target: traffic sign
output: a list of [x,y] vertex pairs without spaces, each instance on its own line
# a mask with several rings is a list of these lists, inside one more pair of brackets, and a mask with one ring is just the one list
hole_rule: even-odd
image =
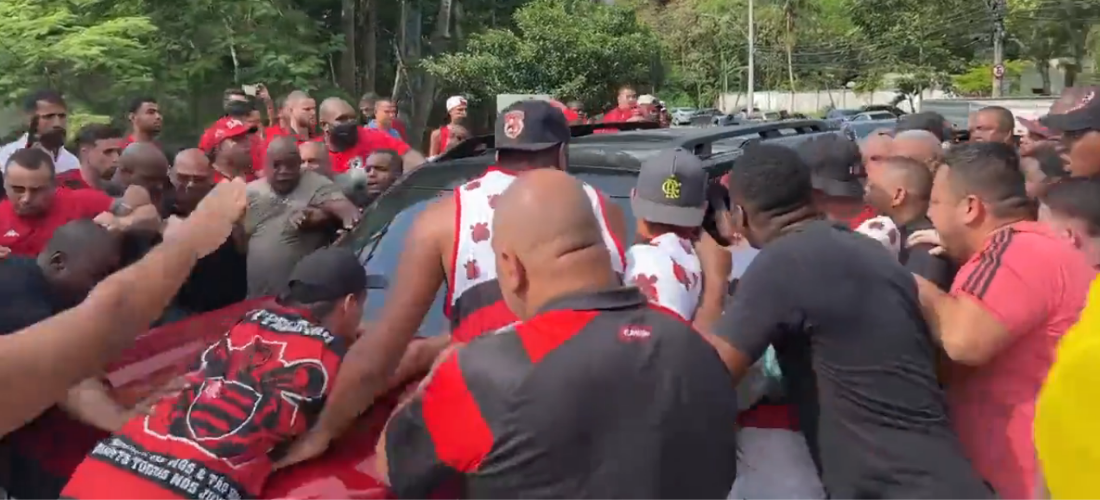
[[1005,68],[1003,64],[997,64],[992,67],[992,70],[994,77],[1000,79],[1004,77],[1005,73]]

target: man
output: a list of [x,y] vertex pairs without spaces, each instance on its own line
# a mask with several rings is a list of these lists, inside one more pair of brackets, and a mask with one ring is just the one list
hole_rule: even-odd
[[1000,106],[988,106],[982,108],[970,117],[969,126],[970,142],[1000,142],[1011,146],[1015,145],[1014,135],[1015,121],[1012,111]]
[[[97,283],[119,267],[119,245],[116,237],[90,220],[75,220],[59,227],[43,251],[36,257],[13,256],[0,260],[0,335],[14,333],[77,305]],[[5,442],[15,454],[9,481],[5,486],[7,493],[24,498],[50,498],[59,494],[69,474],[83,458],[83,453],[74,454],[69,451],[90,449],[103,433],[119,429],[128,409],[117,404],[110,396],[106,385],[96,376],[72,387],[58,408],[51,408],[7,437]]]
[[[215,251],[198,261],[187,280],[180,289],[174,305],[187,312],[198,313],[216,310],[244,300],[247,295],[247,261],[240,241],[244,236],[236,233],[234,238],[229,238]],[[170,226],[180,223],[191,215],[202,200],[214,187],[214,171],[206,155],[200,149],[186,149],[177,154],[170,173],[172,188],[171,204],[167,208],[168,214],[166,224]]]
[[920,307],[911,275],[875,242],[823,219],[814,205],[809,170],[796,152],[782,146],[758,145],[737,159],[731,174],[731,199],[738,209],[739,228],[752,245],[762,250],[744,275],[711,338],[737,383],[769,345],[773,345],[783,372],[786,395],[796,408],[798,422],[830,498],[986,498],[991,495],[970,467],[950,426],[943,398],[936,380],[934,347],[920,314]]
[[82,380],[100,374],[104,366],[132,342],[135,336],[148,330],[148,325],[163,311],[187,276],[196,260],[211,252],[224,241],[245,209],[244,182],[226,183],[206,198],[188,221],[175,227],[146,257],[112,275],[96,285],[84,301],[74,307],[12,334],[0,337],[0,378],[8,382],[3,387],[4,406],[0,414],[0,435],[7,434],[65,397],[68,390]]
[[[199,369],[187,376],[189,385],[178,394],[159,400],[149,414],[132,417],[119,432],[94,447],[63,490],[63,497],[84,499],[107,498],[258,498],[274,467],[268,454],[307,429],[331,389],[346,348],[358,331],[368,279],[354,252],[340,248],[327,248],[308,254],[296,265],[275,305],[249,312],[219,341],[202,352]],[[131,453],[139,449],[148,468],[133,466]]]
[[[359,104],[359,109],[361,113],[360,122],[365,125],[374,117],[374,110],[375,104],[379,98],[378,94],[374,92],[368,92],[361,97]],[[401,114],[399,110],[398,116],[393,123],[393,127],[399,131],[402,137],[407,137],[406,127],[400,116]]]
[[888,217],[899,231],[893,237],[893,243],[899,247],[899,262],[912,272],[927,279],[943,290],[948,290],[953,282],[955,267],[943,257],[930,254],[934,246],[926,244],[905,248],[900,243],[906,241],[915,231],[932,229],[931,221],[926,216],[931,192],[933,175],[926,165],[910,158],[900,157],[889,157],[883,162],[867,169],[867,181],[865,187],[865,199],[877,212]]
[[125,140],[124,147],[136,142],[155,142],[156,137],[160,134],[162,126],[162,118],[157,101],[151,97],[140,97],[133,100],[128,109],[128,119],[131,124],[131,132]]
[[240,88],[229,88],[223,92],[223,108],[228,112],[230,108],[230,104],[234,102],[243,103],[247,103],[251,101],[251,97]]
[[292,136],[300,143],[312,140],[315,132],[317,122],[316,111],[316,101],[305,92],[296,90],[290,93],[286,98],[282,109],[286,118],[285,126],[281,124],[267,128],[266,140],[270,141],[276,137],[285,136]]
[[1093,86],[1063,88],[1062,93],[1049,109],[1047,114],[1038,119],[1016,118],[1028,132],[1021,138],[1020,151],[1021,156],[1030,155],[1032,149],[1044,145],[1060,146],[1060,132],[1044,125],[1042,120],[1047,116],[1064,114],[1080,108],[1084,104],[1090,102],[1095,96],[1100,87]]
[[392,136],[397,139],[405,141],[401,134],[393,125],[397,115],[397,108],[396,103],[391,99],[385,98],[376,101],[374,111],[375,113],[373,119],[368,123],[367,127],[373,129],[382,131]]
[[331,168],[330,156],[327,151],[323,143],[316,141],[299,142],[299,153],[302,159],[302,167],[303,171],[313,171],[326,177],[331,179],[333,175]]
[[891,156],[897,156],[912,159],[925,165],[932,172],[942,160],[944,151],[939,138],[934,133],[924,130],[909,130],[897,133],[890,145]]
[[637,221],[637,243],[627,251],[624,284],[636,286],[653,303],[658,304],[674,312],[686,321],[693,321],[705,284],[727,290],[724,276],[711,276],[704,279],[700,258],[694,250],[694,243],[700,236],[700,229],[707,207],[707,174],[700,159],[686,150],[679,148],[665,151],[643,163],[631,199],[632,210]]
[[[362,338],[348,354],[345,376],[341,377],[316,429],[291,452],[294,461],[301,460],[323,450],[333,438],[339,436],[376,397],[388,388],[390,374],[397,365],[405,348],[416,333],[441,287],[447,285],[445,310],[451,324],[451,337],[438,337],[440,350],[450,341],[466,342],[517,321],[517,317],[508,309],[496,281],[497,275],[491,244],[494,234],[490,226],[500,194],[523,173],[542,168],[565,170],[567,163],[566,155],[570,132],[565,116],[553,104],[536,100],[524,100],[507,107],[498,119],[496,132],[497,162],[481,177],[455,188],[453,194],[431,203],[418,216],[407,236],[405,249],[395,272],[386,307],[370,335]],[[592,187],[586,187],[592,209],[600,220],[609,259],[615,271],[621,273],[625,268],[622,242],[627,240],[622,211]]]
[[577,115],[577,119],[571,122],[570,125],[588,124],[588,119],[583,102],[576,100],[572,100],[567,104],[568,108],[574,112]]
[[332,228],[350,229],[358,222],[359,210],[341,194],[338,187],[323,176],[314,172],[302,172],[297,143],[292,137],[278,137],[268,145],[264,178],[248,183],[248,211],[243,230],[248,238],[247,259],[248,295],[255,298],[280,294],[294,265],[300,259],[331,241]]
[[444,153],[451,147],[462,140],[457,140],[453,137],[455,128],[463,126],[467,117],[467,100],[461,96],[452,96],[447,99],[446,104],[447,118],[443,126],[431,133],[429,140],[429,156],[434,157]]
[[343,174],[337,175],[333,179],[347,198],[359,207],[364,207],[369,204],[396,181],[403,173],[402,159],[395,150],[377,150],[367,157],[365,169],[353,169]]
[[1032,431],[1035,399],[1052,363],[1059,338],[1075,323],[1084,304],[1089,285],[1096,273],[1084,255],[1045,225],[1034,222],[1034,208],[1027,196],[1014,149],[1002,143],[973,143],[954,146],[936,173],[928,214],[949,256],[963,264],[948,294],[917,276],[921,302],[933,334],[954,363],[946,384],[951,420],[975,469],[990,483],[1001,498],[1030,498],[1035,490],[1037,470]]
[[256,128],[239,115],[248,111],[244,106],[231,105],[231,111],[236,114],[220,119],[204,132],[198,147],[209,155],[215,170],[215,182],[223,182],[239,176],[249,180],[255,180],[254,168],[256,160],[262,158],[262,152],[258,150],[259,141],[254,136]]
[[[646,298],[634,288],[622,288],[607,258],[601,222],[594,216],[586,187],[563,172],[544,170],[521,176],[502,193],[490,230],[498,236],[491,243],[499,266],[499,288],[521,322],[494,335],[484,337],[446,356],[420,394],[396,413],[386,431],[382,447],[392,488],[399,497],[424,498],[450,479],[462,479],[469,497],[652,498],[722,498],[735,476],[736,443],[732,425],[737,405],[720,361],[706,341],[673,313],[646,305]],[[451,421],[481,422],[482,433],[443,424],[437,412],[446,412]],[[664,383],[674,372],[677,383]],[[564,407],[585,410],[559,413]]]
[[38,147],[49,153],[57,173],[78,169],[80,164],[78,158],[64,148],[67,131],[67,105],[60,93],[50,90],[38,90],[27,97],[23,104],[23,112],[27,122],[28,132],[13,142],[0,147],[0,165],[7,165],[11,156],[18,150],[31,147]]
[[1074,106],[1062,114],[1050,114],[1040,120],[1041,123],[1060,134],[1060,140],[1064,158],[1071,176],[1080,177],[1087,177],[1100,174],[1100,99],[1097,95],[1097,91],[1093,90],[1080,97]]
[[154,144],[145,142],[138,142],[130,145],[124,150],[119,158],[118,167],[114,180],[119,189],[124,190],[132,186],[139,186],[145,190],[154,206],[160,207],[164,206],[166,191],[170,188],[169,169],[170,165],[162,150]]
[[106,193],[95,190],[72,190],[56,187],[53,165],[48,153],[38,148],[18,150],[9,158],[4,179],[7,199],[0,201],[0,246],[9,249],[14,255],[35,256],[41,252],[57,228],[72,220],[102,217],[100,221],[119,231],[127,231],[133,228],[145,227],[156,218],[156,211],[151,207],[128,206],[121,200],[114,200]]
[[865,170],[869,170],[880,163],[888,157],[892,155],[890,150],[893,138],[893,133],[885,129],[880,129],[873,132],[865,138],[859,143],[859,147],[863,164]]
[[1088,257],[1090,264],[1095,268],[1100,268],[1100,177],[1064,179],[1051,185],[1040,198],[1041,202],[1038,215],[1039,222],[1046,224],[1056,233],[1068,240]]
[[832,220],[844,223],[853,229],[876,214],[863,202],[863,187],[860,181],[862,171],[860,167],[861,153],[855,143],[841,136],[832,134],[814,137],[801,143],[798,147],[799,153],[811,170],[814,189],[813,193],[816,206]]
[[926,111],[904,115],[898,119],[895,130],[899,133],[910,130],[923,130],[932,133],[941,144],[950,143],[952,139],[951,125],[942,114],[932,111]]
[[614,108],[605,112],[601,120],[602,123],[615,123],[626,122],[635,116],[635,112],[637,107],[637,93],[634,88],[628,85],[625,85],[620,87],[617,93],[617,106]]
[[1030,155],[1020,157],[1020,166],[1025,179],[1028,196],[1034,199],[1039,198],[1050,185],[1068,177],[1062,157],[1055,146],[1047,144],[1030,150]]
[[79,149],[78,153],[80,168],[61,173],[56,176],[58,186],[70,189],[89,189],[106,190],[117,169],[119,160],[125,141],[120,130],[112,126],[104,124],[89,124],[80,129],[77,140]]
[[355,110],[345,101],[336,97],[331,97],[322,102],[320,113],[325,143],[329,152],[333,175],[346,173],[351,169],[363,169],[366,158],[373,152],[379,149],[392,149],[399,153],[406,165],[410,165],[410,170],[419,166],[425,162],[425,158],[405,143],[382,131],[361,127],[355,122]]

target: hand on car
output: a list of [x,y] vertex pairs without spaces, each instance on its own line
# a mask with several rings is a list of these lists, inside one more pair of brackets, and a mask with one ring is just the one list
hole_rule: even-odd
[[331,443],[333,437],[315,427],[296,439],[290,446],[286,454],[272,466],[274,471],[289,466],[320,456],[327,450]]
[[945,251],[942,245],[942,241],[938,232],[933,229],[926,229],[913,232],[907,239],[906,244],[907,248],[922,244],[933,245],[933,249],[929,250],[929,254],[934,255],[943,255]]

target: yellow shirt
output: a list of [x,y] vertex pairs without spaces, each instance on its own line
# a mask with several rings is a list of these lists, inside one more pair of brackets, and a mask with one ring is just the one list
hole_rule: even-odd
[[1056,359],[1040,393],[1037,405],[1035,423],[1035,441],[1039,460],[1051,497],[1057,499],[1100,498],[1100,278],[1092,281],[1086,306],[1077,324],[1066,333],[1060,342]]

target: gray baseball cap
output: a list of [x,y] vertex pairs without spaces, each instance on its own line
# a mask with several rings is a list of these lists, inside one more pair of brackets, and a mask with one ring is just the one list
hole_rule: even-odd
[[664,151],[642,163],[637,182],[636,191],[631,201],[633,211],[636,217],[646,221],[685,227],[697,227],[703,222],[706,206],[706,188],[708,177],[701,160],[695,155],[681,147]]

